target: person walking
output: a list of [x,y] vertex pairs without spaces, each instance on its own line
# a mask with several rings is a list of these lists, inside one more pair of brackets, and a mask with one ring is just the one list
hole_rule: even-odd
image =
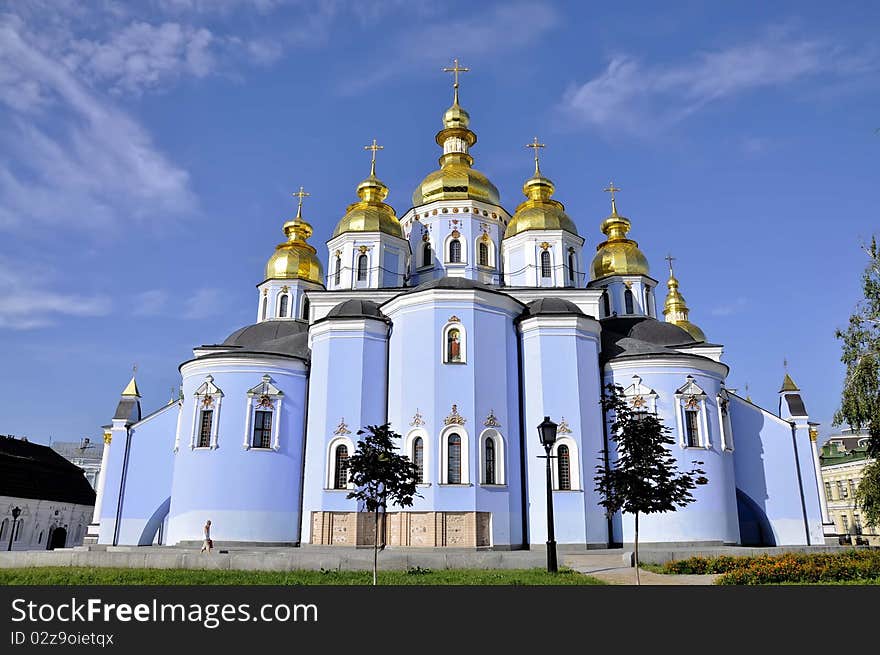
[[204,552],[210,554],[212,550],[213,546],[213,542],[210,535],[211,521],[207,519],[204,529],[204,538],[203,545],[200,552]]

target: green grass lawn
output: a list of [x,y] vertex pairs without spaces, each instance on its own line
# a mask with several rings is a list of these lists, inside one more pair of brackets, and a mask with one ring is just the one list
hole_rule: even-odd
[[[370,571],[258,571],[171,569],[92,568],[80,567],[35,567],[31,568],[0,569],[0,585],[369,585],[373,579]],[[408,571],[379,571],[379,584],[384,585],[598,585],[604,583],[594,578],[569,570],[562,570],[554,576],[541,569],[495,570],[460,569],[442,570],[412,569]]]

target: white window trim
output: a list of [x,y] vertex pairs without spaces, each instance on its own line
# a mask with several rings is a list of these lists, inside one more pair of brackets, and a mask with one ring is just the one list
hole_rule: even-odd
[[[284,393],[272,384],[271,376],[264,374],[261,383],[247,391],[246,420],[244,438],[242,445],[244,450],[267,451],[271,450],[280,451],[280,418]],[[255,405],[254,399],[262,395],[268,395],[272,402],[272,444],[271,448],[260,448],[252,446],[252,428],[256,411],[266,411]]]
[[[213,382],[213,376],[207,375],[203,384],[193,394],[194,404],[190,445],[191,450],[200,449],[206,449],[213,450],[218,448],[220,411],[224,394]],[[202,409],[210,409],[203,406],[203,399],[210,395],[214,402],[209,408],[213,410],[210,440],[208,448],[197,446],[198,432],[200,425],[200,417]]]
[[506,486],[507,482],[506,477],[506,454],[505,441],[502,434],[496,428],[487,428],[480,434],[479,443],[480,474],[479,477],[481,485],[486,485],[486,446],[487,438],[491,437],[494,441],[495,447],[495,482],[488,486]]
[[638,411],[633,404],[637,396],[647,400],[647,411],[656,415],[657,413],[657,403],[658,395],[655,390],[642,384],[642,378],[636,374],[632,376],[633,383],[624,390],[624,395],[627,401],[634,410]]
[[[430,240],[421,240],[416,250],[416,270],[428,270],[434,268],[434,263],[437,258],[436,255],[436,251],[433,244]],[[428,263],[424,263],[424,250],[426,245],[430,247],[431,251],[431,259]]]
[[558,448],[563,445],[568,446],[569,452],[570,476],[571,490],[563,490],[559,488],[558,469],[558,459],[551,459],[551,470],[552,486],[554,491],[581,491],[581,483],[579,453],[575,440],[568,435],[557,438],[551,450],[551,456],[555,458],[558,456]]
[[[443,260],[445,265],[460,266],[466,266],[468,262],[468,241],[464,236],[464,234],[460,232],[458,237],[454,237],[451,232],[444,241],[443,254]],[[450,256],[450,242],[456,238],[460,243],[461,247],[461,260],[458,262],[452,262]]]
[[423,441],[423,478],[422,482],[416,484],[420,486],[430,486],[431,449],[427,431],[422,428],[416,428],[408,432],[404,439],[404,453],[409,457],[411,462],[414,462],[413,455],[413,449],[415,438],[420,437]]
[[[706,406],[705,396],[675,394],[677,409],[677,422],[679,434],[679,445],[684,449],[710,449],[712,445],[709,435]],[[685,412],[685,408],[691,397],[696,398],[697,400],[699,418],[698,427],[699,432],[698,436],[699,446],[688,446],[687,439],[684,416]]]
[[335,468],[336,450],[338,446],[344,445],[348,448],[349,458],[353,455],[355,451],[354,444],[350,438],[341,434],[332,438],[328,444],[326,455],[325,491],[346,491],[354,488],[353,483],[349,480],[345,489],[339,489],[335,488]]
[[[442,363],[447,364],[458,365],[467,363],[467,333],[461,322],[451,322],[446,324],[441,332],[441,341]],[[460,334],[460,352],[461,356],[460,361],[454,362],[448,360],[447,341],[448,334],[451,329],[458,329]]]
[[[452,425],[445,428],[441,431],[439,440],[440,452],[440,471],[438,479],[441,485],[449,485],[453,486],[470,485],[470,442],[468,433],[463,426],[457,425]],[[461,439],[461,483],[448,483],[448,438],[451,433],[455,433],[459,435]]]
[[[373,268],[372,255],[372,248],[362,252],[357,247],[354,251],[354,264],[352,274],[352,289],[363,288],[370,288],[372,281],[372,272]],[[367,266],[366,267],[366,278],[363,280],[359,279],[359,263],[362,256],[366,257]]]
[[[483,238],[483,232],[475,239],[474,243],[475,261],[477,266],[486,269],[496,269],[496,251],[494,241],[490,238],[484,241]],[[483,265],[479,263],[479,243],[485,243],[488,249],[487,264]]]
[[[291,317],[292,313],[292,307],[291,294],[288,292],[282,292],[277,294],[276,299],[276,318],[287,318]],[[282,316],[281,308],[283,297],[287,297],[287,312]]]

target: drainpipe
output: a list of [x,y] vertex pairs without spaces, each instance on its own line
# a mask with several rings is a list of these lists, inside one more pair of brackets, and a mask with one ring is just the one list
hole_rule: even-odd
[[301,463],[299,504],[297,534],[297,545],[302,546],[302,529],[304,502],[304,489],[307,441],[308,437],[307,431],[308,425],[308,413],[310,389],[310,361],[306,366],[306,381],[303,426],[302,451]]
[[527,488],[526,475],[525,417],[524,402],[524,373],[523,348],[518,323],[515,322],[513,328],[515,333],[517,348],[519,424],[520,464],[521,497],[522,547],[525,551],[529,549]]
[[126,439],[120,484],[112,545],[114,546],[118,545],[118,541],[122,514],[125,488],[130,453],[131,437],[131,426],[126,426]]

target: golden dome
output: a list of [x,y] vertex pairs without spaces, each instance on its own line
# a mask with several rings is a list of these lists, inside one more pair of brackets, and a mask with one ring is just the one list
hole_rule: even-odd
[[528,230],[564,230],[575,235],[578,234],[576,226],[569,216],[565,213],[563,204],[551,198],[555,189],[552,181],[542,175],[536,164],[536,174],[524,183],[523,192],[527,199],[517,207],[505,231],[504,238],[509,238]]
[[689,309],[686,304],[685,300],[679,291],[679,282],[674,276],[672,269],[672,264],[670,258],[670,276],[667,283],[668,289],[668,293],[666,298],[663,312],[666,322],[672,323],[685,330],[697,341],[707,342],[707,340],[703,331],[697,326],[689,321]]
[[282,229],[289,240],[276,246],[276,250],[270,258],[266,267],[266,279],[300,279],[316,283],[323,284],[323,271],[321,263],[317,257],[316,249],[306,242],[313,232],[311,225],[301,218],[301,205],[294,219],[285,223]]
[[[597,246],[597,252],[592,262],[591,271],[593,280],[612,275],[649,275],[649,266],[646,258],[639,248],[637,242],[626,237],[631,227],[630,221],[617,213],[616,203],[612,194],[612,214],[602,222],[600,229],[609,238]],[[612,184],[609,188],[617,191]]]
[[375,176],[375,161],[369,176],[358,185],[357,192],[360,200],[348,206],[345,215],[338,223],[333,233],[333,237],[350,232],[380,232],[404,239],[403,230],[392,207],[383,202],[388,194],[388,187]]
[[435,137],[437,143],[444,149],[444,153],[439,159],[440,169],[429,173],[422,181],[412,194],[412,205],[417,206],[438,200],[471,199],[497,205],[501,204],[498,190],[483,173],[473,168],[473,159],[468,153],[468,149],[476,143],[477,135],[469,129],[469,114],[458,104],[458,90],[456,86],[454,102],[443,115],[443,128]]

